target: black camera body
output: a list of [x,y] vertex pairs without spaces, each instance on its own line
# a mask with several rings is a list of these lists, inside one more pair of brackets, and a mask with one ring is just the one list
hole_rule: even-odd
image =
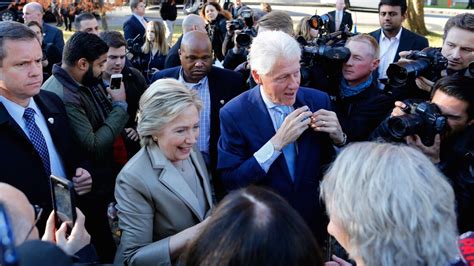
[[139,43],[135,41],[137,40],[135,39],[126,39],[127,43],[128,51],[134,55],[137,55],[141,53],[141,47]]
[[251,44],[254,37],[256,37],[257,33],[253,28],[249,27],[246,28],[236,36],[236,42],[240,47],[245,48],[249,47]]
[[436,134],[441,134],[445,132],[446,128],[446,117],[442,115],[439,109],[435,104],[427,102],[414,100],[405,100],[404,102],[407,107],[403,109],[406,114],[389,118],[388,123],[388,131],[391,136],[397,139],[401,139],[404,137],[417,134],[425,146],[433,146]]
[[429,48],[422,51],[412,51],[406,58],[414,61],[401,61],[390,64],[387,70],[388,84],[394,87],[399,87],[406,86],[407,83],[414,82],[417,77],[423,76],[430,80],[435,81],[441,77],[441,72],[447,68],[448,61],[441,53],[440,49],[436,48]]
[[243,20],[239,19],[234,19],[230,21],[230,27],[229,25],[230,30],[241,30],[245,28],[245,24]]

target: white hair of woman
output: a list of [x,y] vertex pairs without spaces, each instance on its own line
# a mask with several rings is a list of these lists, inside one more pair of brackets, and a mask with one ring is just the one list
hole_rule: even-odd
[[380,143],[361,142],[349,146],[341,152],[325,176],[321,184],[321,196],[324,200],[330,217],[329,233],[334,235],[358,265],[447,265],[458,257],[457,235],[454,191],[445,178],[429,160],[426,156],[416,149],[403,145]]
[[260,33],[253,39],[249,55],[249,62],[252,70],[256,71],[259,75],[265,75],[271,72],[274,66],[278,60],[292,61],[295,58],[301,58],[301,50],[297,41],[291,36],[281,31],[265,31]]
[[137,114],[137,131],[140,137],[142,146],[150,145],[155,142],[152,139],[152,135],[158,132],[169,122],[176,118],[183,111],[188,107],[194,105],[200,112],[202,105],[202,103],[196,92],[188,89],[180,82],[174,79],[167,78],[158,80],[150,85],[150,86],[142,95],[139,102],[139,110]]

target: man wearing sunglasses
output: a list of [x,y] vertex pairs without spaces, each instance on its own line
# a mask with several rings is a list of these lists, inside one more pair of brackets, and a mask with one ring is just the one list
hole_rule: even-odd
[[[27,240],[36,240],[40,239],[39,233],[36,224],[41,219],[42,215],[46,215],[41,207],[37,205],[32,205],[21,191],[8,184],[0,182],[0,201],[6,208],[12,227],[13,238],[17,247]],[[84,226],[85,217],[80,210],[76,207],[77,218],[71,231],[67,234],[67,226],[65,222],[56,230],[55,223],[54,212],[51,212],[47,220],[45,232],[41,239],[47,241],[54,243],[59,247],[67,254],[79,262],[92,262],[96,260],[95,252],[90,244],[90,236]]]

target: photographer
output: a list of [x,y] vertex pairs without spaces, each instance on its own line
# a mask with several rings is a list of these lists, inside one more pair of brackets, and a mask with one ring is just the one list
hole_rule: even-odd
[[[474,60],[474,14],[467,13],[463,13],[450,18],[445,25],[443,39],[443,45],[441,49],[441,54],[447,62],[446,67],[439,74],[442,76],[460,75],[465,76],[472,76],[469,70],[469,66]],[[434,82],[432,77],[428,77],[426,75],[415,78],[416,87],[427,92],[431,92]],[[402,59],[398,62],[408,61],[405,59],[412,51],[399,52]],[[405,91],[410,90],[410,84],[407,84],[408,88],[404,88]],[[428,66],[432,68],[434,66]],[[404,97],[398,97],[401,99]]]
[[225,56],[223,64],[224,68],[229,69],[234,69],[240,64],[246,61],[248,53],[248,49],[251,43],[252,38],[256,36],[257,32],[254,26],[255,21],[252,9],[244,7],[239,10],[239,14],[237,18],[233,20],[227,22],[226,26],[227,30],[227,33],[222,46],[222,52]]
[[340,122],[342,129],[347,135],[347,142],[367,140],[369,135],[380,123],[389,112],[393,105],[392,99],[379,90],[377,80],[373,78],[373,71],[376,71],[379,64],[379,47],[375,38],[367,34],[361,34],[349,38],[344,46],[350,50],[351,55],[348,61],[342,64],[342,79],[340,83],[338,95],[334,97],[333,106]]
[[474,175],[473,171],[474,163],[474,93],[472,89],[473,79],[456,75],[441,78],[434,85],[431,102],[422,102],[414,105],[412,101],[396,102],[391,117],[387,118],[372,134],[372,139],[381,138],[388,141],[404,142],[421,150],[446,175],[454,188],[457,202],[458,226],[460,233],[474,229],[474,221],[472,214],[474,210]]

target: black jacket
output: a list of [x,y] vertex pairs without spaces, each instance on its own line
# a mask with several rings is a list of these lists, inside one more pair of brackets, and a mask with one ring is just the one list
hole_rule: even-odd
[[349,31],[352,31],[353,22],[352,18],[351,13],[344,11],[343,10],[343,15],[342,20],[338,29],[336,29],[336,21],[335,14],[336,16],[336,11],[327,12],[330,17],[330,20],[328,25],[329,27],[329,32],[331,33],[339,30],[343,30],[346,24],[348,27]]
[[[31,143],[29,138],[8,112],[2,103],[0,103],[0,182],[8,183],[23,192],[31,203],[41,206],[44,214],[38,225],[40,233],[44,232],[45,223],[48,216],[52,209],[52,201],[49,180],[49,176],[45,173],[41,159]],[[33,97],[47,122],[46,122],[54,144],[63,164],[66,174],[65,178],[71,179],[75,174],[76,167],[82,167],[90,171],[89,165],[85,165],[84,161],[79,160],[84,157],[79,155],[77,148],[73,139],[65,108],[60,98],[51,92],[41,90],[39,94]]]
[[176,4],[171,4],[170,2],[172,1],[163,1],[161,5],[160,12],[160,14],[163,20],[174,21],[176,20],[177,16],[177,9]]
[[333,107],[337,115],[343,131],[347,134],[348,141],[363,141],[367,140],[370,134],[382,121],[390,112],[393,107],[394,101],[377,88],[377,83],[373,82],[368,88],[356,95],[344,98],[340,96],[333,103]]
[[181,64],[179,56],[179,50],[181,45],[181,41],[182,41],[183,36],[182,34],[173,46],[172,46],[167,55],[165,61],[164,67],[165,69],[174,67],[178,66],[182,65]]
[[224,56],[222,53],[222,45],[224,41],[225,37],[227,33],[226,24],[226,18],[220,14],[219,14],[214,21],[211,22],[206,26],[208,34],[211,40],[212,46],[213,51],[216,58],[220,61],[224,60]]

